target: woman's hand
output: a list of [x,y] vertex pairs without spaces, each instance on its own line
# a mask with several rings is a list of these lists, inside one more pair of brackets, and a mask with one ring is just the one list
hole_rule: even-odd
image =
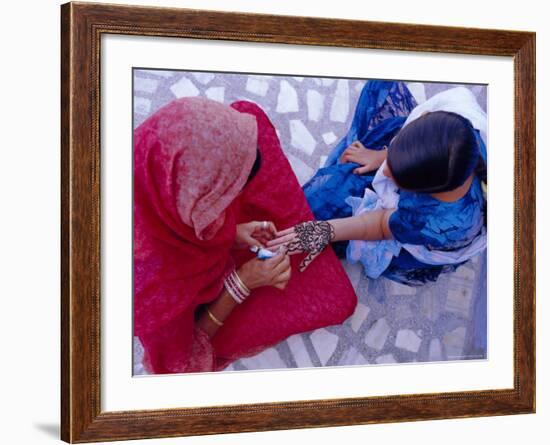
[[333,225],[327,221],[307,221],[277,233],[277,237],[267,243],[268,248],[273,250],[284,246],[289,255],[301,253],[308,253],[298,268],[302,273],[309,265],[325,248],[334,238],[335,234]]
[[242,265],[237,272],[240,278],[250,290],[260,287],[267,286],[272,286],[282,290],[286,287],[291,276],[290,257],[283,251],[271,258],[266,260],[261,260],[254,258]]
[[377,170],[382,164],[386,158],[387,154],[387,148],[380,150],[367,149],[361,142],[355,141],[344,151],[340,159],[342,163],[356,163],[362,165],[354,170],[354,174],[364,174],[371,171]]
[[256,246],[265,247],[267,242],[275,237],[277,230],[273,222],[267,221],[260,222],[256,221],[249,222],[237,225],[236,244],[238,248],[243,248]]

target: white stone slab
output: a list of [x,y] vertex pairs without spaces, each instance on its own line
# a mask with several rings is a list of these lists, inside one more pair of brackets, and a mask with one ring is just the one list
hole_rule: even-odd
[[212,100],[218,101],[219,102],[224,103],[225,89],[224,87],[210,87],[212,88],[208,88],[205,92],[206,97]]
[[442,358],[441,344],[439,340],[440,339],[432,339],[430,342],[429,349],[429,353],[428,357],[430,361],[434,361],[441,360]]
[[447,359],[452,360],[458,359],[462,358],[463,351],[466,332],[466,327],[459,327],[445,334],[442,339],[447,355]]
[[325,98],[322,94],[315,90],[309,89],[306,95],[307,97],[308,119],[312,121],[318,122],[322,116],[324,107],[324,102]]
[[183,76],[180,80],[170,87],[170,89],[174,95],[178,98],[185,97],[191,97],[198,96],[200,93],[199,89],[197,88],[191,80]]
[[459,277],[464,279],[468,281],[472,281],[475,277],[475,271],[470,268],[470,267],[466,264],[459,267],[458,268],[454,273],[454,277]]
[[327,132],[322,134],[323,142],[324,140],[325,144],[330,145],[336,141],[337,139],[337,137],[334,132],[330,131],[332,132]]
[[269,82],[266,80],[259,77],[249,76],[247,80],[246,86],[246,90],[250,92],[259,96],[265,96],[269,88]]
[[318,356],[322,364],[325,365],[328,361],[334,352],[338,343],[338,336],[329,332],[325,329],[321,328],[314,331],[310,338],[314,346]]
[[425,88],[423,83],[415,82],[411,82],[406,84],[409,90],[415,99],[418,105],[426,101],[426,97]]
[[307,156],[311,156],[315,150],[316,144],[315,140],[305,125],[299,120],[290,120],[289,125],[290,132],[291,138],[291,145],[305,153]]
[[368,364],[367,360],[355,347],[351,346],[344,354],[342,358],[339,360],[338,365],[346,365],[350,366],[357,365],[363,365]]
[[421,313],[427,318],[433,322],[438,318],[441,312],[441,304],[439,300],[439,295],[436,293],[427,293],[421,296],[420,309]]
[[172,71],[164,70],[136,70],[137,73],[144,73],[158,77],[169,78],[173,77],[176,72]]
[[349,91],[348,80],[340,79],[337,83],[330,112],[330,118],[332,121],[345,123],[347,119],[349,111]]
[[150,113],[151,105],[151,100],[150,100],[146,98],[134,96],[134,111],[136,114],[147,115]]
[[252,357],[241,359],[241,363],[248,369],[274,369],[287,368],[286,364],[281,358],[278,352],[275,348],[270,348]]
[[390,280],[385,280],[385,284],[386,292],[389,296],[404,295],[415,295],[417,291],[415,287],[406,285]]
[[158,86],[159,82],[158,80],[149,78],[139,77],[136,76],[134,79],[134,90],[137,91],[146,93],[151,94],[155,92]]
[[363,277],[363,267],[360,263],[350,264],[347,260],[343,259],[339,261],[341,261],[342,266],[346,272],[351,283],[355,290],[357,291],[362,277]]
[[395,345],[396,347],[407,350],[411,352],[417,353],[419,349],[421,344],[421,340],[415,332],[411,330],[407,329],[402,329],[404,330],[399,330],[396,336]]
[[314,366],[312,362],[304,342],[303,338],[301,334],[297,334],[292,336],[287,339],[287,343],[292,353],[298,367],[310,367]]
[[133,375],[147,375],[147,373],[143,366],[142,362],[144,351],[143,347],[140,342],[138,337],[134,336],[133,339]]
[[313,176],[314,170],[299,159],[293,155],[287,152],[286,156],[290,164],[293,171],[297,178],[301,187],[303,185]]
[[236,370],[233,363],[232,363],[220,371],[225,372],[236,371]]
[[206,85],[212,81],[214,79],[215,75],[212,73],[193,73],[193,75],[198,82],[204,85]]
[[396,363],[396,361],[393,355],[391,354],[386,354],[380,356],[375,359],[375,362],[379,364],[387,364]]
[[335,81],[335,79],[329,78],[322,78],[321,81],[323,86],[328,87],[332,85]]
[[295,112],[299,111],[298,98],[297,92],[293,86],[286,80],[282,80],[280,83],[280,89],[277,100],[277,104],[276,111],[279,113],[288,113]]
[[361,303],[358,303],[354,312],[351,318],[351,327],[354,332],[358,332],[358,331],[370,312],[370,308],[366,306]]
[[386,341],[390,331],[390,327],[385,318],[381,318],[374,323],[367,333],[365,337],[365,343],[370,347],[377,350],[381,350],[383,347]]
[[461,316],[465,318],[469,317],[470,310],[470,306],[472,291],[471,287],[466,287],[462,289],[452,289],[448,291],[446,300],[445,305],[445,310],[456,314]]

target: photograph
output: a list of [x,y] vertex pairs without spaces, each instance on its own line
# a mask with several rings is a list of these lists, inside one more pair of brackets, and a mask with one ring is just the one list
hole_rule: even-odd
[[347,18],[303,9],[292,14],[242,10],[232,4],[221,10],[211,9],[69,2],[60,7],[60,186],[60,438],[69,443],[211,435],[367,425],[408,424],[412,429],[422,421],[509,416],[536,412],[536,71],[536,26],[503,28],[478,15],[479,21],[442,20],[439,14],[417,23],[398,16],[351,13]]
[[487,138],[487,85],[394,79],[343,78],[290,74],[202,71],[133,67],[131,75],[133,136],[133,346],[133,376],[351,366],[398,366],[403,364],[476,360],[487,360],[487,152],[491,150]]

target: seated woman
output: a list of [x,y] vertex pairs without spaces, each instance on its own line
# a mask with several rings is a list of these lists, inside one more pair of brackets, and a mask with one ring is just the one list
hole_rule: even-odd
[[250,102],[236,102],[230,107],[202,98],[182,98],[165,105],[134,131],[134,332],[144,347],[144,368],[150,373],[176,373],[220,370],[236,359],[252,355],[294,334],[342,322],[352,313],[356,303],[356,297],[348,278],[334,254],[327,250],[309,273],[291,276],[291,259],[283,252],[263,262],[250,252],[249,245],[262,246],[273,236],[277,227],[285,227],[313,218],[303,193],[282,151],[274,128],[260,108]]
[[268,242],[269,247],[288,246],[289,253],[310,252],[302,264],[303,270],[328,243],[333,242],[338,253],[352,262],[361,262],[367,275],[372,278],[382,276],[408,285],[417,285],[436,280],[440,273],[453,270],[486,248],[485,205],[482,183],[485,179],[485,145],[482,139],[486,129],[486,116],[469,90],[460,87],[448,90],[413,108],[414,100],[403,83],[369,81],[362,92],[350,132],[336,147],[326,164],[303,188],[318,221],[298,225],[278,233],[278,237]]

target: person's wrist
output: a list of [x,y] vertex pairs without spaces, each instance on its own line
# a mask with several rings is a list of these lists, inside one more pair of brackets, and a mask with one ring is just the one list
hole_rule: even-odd
[[339,239],[337,239],[337,226],[338,224],[336,219],[332,219],[330,220],[326,220],[330,227],[330,232],[329,237],[331,242],[339,241]]
[[256,286],[252,277],[247,267],[243,266],[242,266],[236,271],[240,279],[243,283],[248,289],[253,290]]

